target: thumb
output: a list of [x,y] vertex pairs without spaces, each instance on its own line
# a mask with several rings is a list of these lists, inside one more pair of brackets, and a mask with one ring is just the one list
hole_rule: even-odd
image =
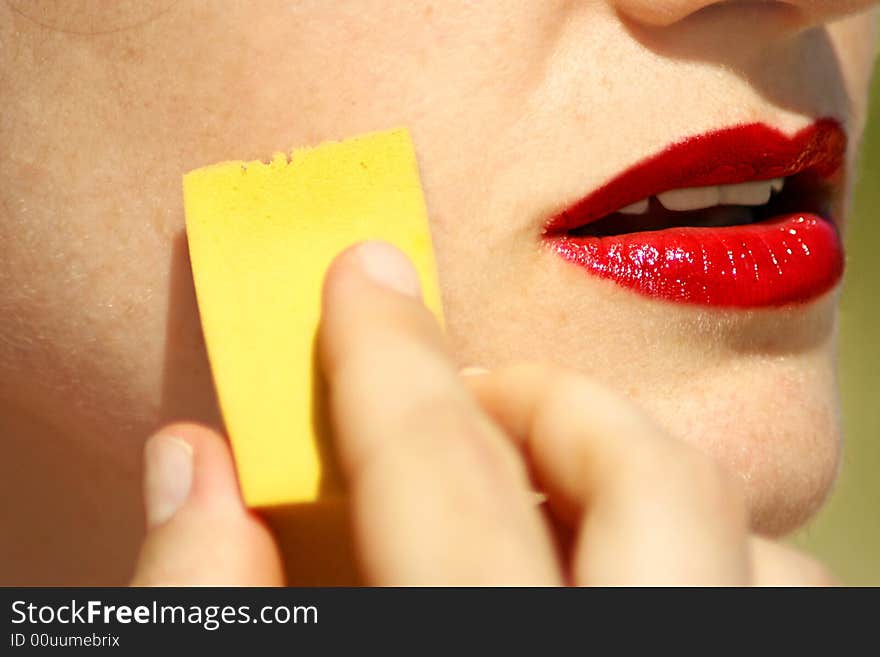
[[144,453],[144,494],[147,523],[147,532],[132,582],[133,586],[191,586],[214,585],[245,586],[279,586],[284,584],[282,566],[272,534],[263,522],[246,508],[241,497],[229,448],[220,435],[206,428],[194,425],[180,424],[164,428],[146,442]]

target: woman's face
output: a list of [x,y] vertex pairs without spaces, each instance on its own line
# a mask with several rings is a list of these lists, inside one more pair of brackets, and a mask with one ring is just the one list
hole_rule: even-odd
[[[5,526],[2,582],[117,582],[126,578],[140,535],[139,464],[142,441],[158,424],[177,417],[219,423],[200,331],[184,240],[180,177],[189,169],[227,159],[264,159],[275,151],[404,124],[413,132],[432,224],[449,332],[460,364],[494,367],[520,360],[550,360],[578,369],[633,398],[673,434],[712,453],[745,478],[756,530],[775,534],[797,527],[822,502],[837,471],[839,438],[834,368],[835,291],[786,307],[734,308],[673,302],[640,294],[565,261],[541,237],[548,219],[670,144],[732,126],[760,123],[792,136],[822,117],[837,119],[847,132],[849,173],[866,113],[866,89],[874,54],[872,3],[812,0],[777,2],[678,0],[434,2],[282,0],[212,3],[166,0],[108,3],[11,0],[0,6],[0,178],[0,425],[7,457],[0,461]],[[837,223],[844,226],[845,194],[833,199]]]

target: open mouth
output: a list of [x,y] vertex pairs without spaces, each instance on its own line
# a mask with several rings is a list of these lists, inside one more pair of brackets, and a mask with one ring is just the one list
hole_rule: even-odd
[[832,289],[841,278],[844,260],[841,243],[830,212],[841,178],[847,140],[839,122],[824,118],[791,138],[760,123],[728,129],[680,142],[622,174],[583,200],[553,217],[546,226],[544,237],[559,255],[599,276],[646,295],[680,303],[736,307],[778,306],[806,302]]

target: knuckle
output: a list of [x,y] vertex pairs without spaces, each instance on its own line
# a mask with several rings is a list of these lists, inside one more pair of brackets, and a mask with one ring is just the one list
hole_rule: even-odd
[[417,470],[448,479],[451,485],[455,480],[475,475],[496,487],[507,486],[518,477],[524,477],[525,470],[512,448],[489,422],[464,398],[438,391],[423,394],[399,407],[393,420],[387,424],[387,431],[394,433],[394,440],[387,440],[378,434],[374,439],[363,442],[355,454],[351,454],[347,463],[348,475],[354,479],[381,479],[402,469]]
[[464,400],[440,395],[420,400],[407,409],[401,423],[404,432],[417,450],[418,458],[454,468],[466,468],[477,471],[490,479],[500,483],[509,481],[518,471],[518,462],[512,449],[485,419]]
[[559,386],[564,382],[568,382],[577,377],[584,378],[582,374],[578,374],[573,370],[548,360],[538,359],[539,360],[521,361],[508,367],[501,373],[509,375],[511,379],[515,380],[548,382],[554,388]]
[[558,418],[562,418],[575,414],[591,414],[594,405],[599,396],[599,388],[586,376],[574,370],[565,367],[543,364],[526,374],[545,385],[539,393],[540,397],[539,406],[543,415]]

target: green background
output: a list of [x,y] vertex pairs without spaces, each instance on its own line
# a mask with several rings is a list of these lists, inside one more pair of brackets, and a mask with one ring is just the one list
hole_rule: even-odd
[[795,537],[795,543],[817,556],[847,585],[880,585],[880,393],[880,256],[880,75],[875,71],[871,106],[856,190],[854,210],[847,237],[847,269],[840,323],[840,371],[845,445],[841,477],[829,502],[816,519]]

